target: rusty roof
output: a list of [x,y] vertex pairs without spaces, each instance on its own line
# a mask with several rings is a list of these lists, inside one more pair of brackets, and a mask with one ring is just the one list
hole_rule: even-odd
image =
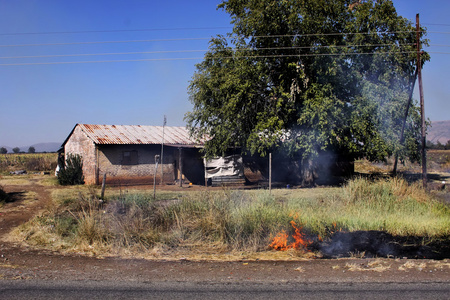
[[[104,125],[82,124],[77,124],[95,144],[161,144],[163,137],[163,126],[128,125]],[[203,146],[204,141],[197,141],[190,137],[189,132],[186,127],[182,127],[164,126],[164,144],[166,145],[195,147],[196,146]]]

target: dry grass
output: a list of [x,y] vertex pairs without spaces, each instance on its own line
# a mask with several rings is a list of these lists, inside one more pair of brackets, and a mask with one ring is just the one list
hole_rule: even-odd
[[15,170],[25,170],[34,172],[37,171],[54,171],[56,167],[58,154],[56,153],[24,153],[14,154],[10,154],[0,155],[0,172],[5,173]]
[[[225,190],[177,192],[158,192],[156,203],[150,191],[119,191],[107,190],[106,202],[99,201],[100,188],[91,186],[61,187],[52,191],[53,204],[48,207],[47,211],[19,228],[15,233],[18,239],[34,246],[99,256],[114,255],[163,259],[180,259],[187,256],[191,260],[251,260],[255,259],[295,260],[316,257],[321,254],[293,249],[286,251],[275,251],[268,247],[275,235],[282,230],[293,231],[289,223],[294,215],[298,215],[298,222],[302,224],[305,232],[325,238],[340,230],[384,230],[395,235],[414,235],[426,237],[445,237],[450,227],[450,210],[430,198],[420,187],[400,179],[373,181],[355,179],[342,188],[273,190],[271,196],[265,191],[239,191]],[[376,261],[364,266],[348,266],[348,270],[360,268],[376,271],[387,267]],[[362,257],[364,252],[353,256]]]
[[4,177],[0,179],[0,185],[6,186],[21,185],[29,185],[34,184],[32,183],[34,182],[30,181],[29,176],[22,176],[18,177],[8,176],[4,176]]
[[413,269],[420,271],[421,271],[427,267],[427,264],[424,262],[420,262],[420,263],[413,261],[409,261],[407,262],[397,268],[401,271],[407,271]]
[[382,260],[375,260],[367,263],[355,264],[357,263],[346,263],[345,265],[345,269],[349,271],[355,272],[356,271],[364,271],[383,272],[389,270],[391,267],[391,265]]

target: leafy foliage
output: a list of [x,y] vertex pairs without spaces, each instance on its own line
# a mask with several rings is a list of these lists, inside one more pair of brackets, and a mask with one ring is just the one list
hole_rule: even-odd
[[73,185],[84,184],[83,165],[82,157],[77,154],[68,154],[67,157],[64,168],[60,169],[58,173],[58,180],[59,184],[64,185]]
[[9,151],[4,147],[1,147],[0,150],[0,154],[5,154]]
[[[258,153],[264,156],[268,151],[283,150],[291,156],[299,156],[303,162],[313,161],[321,152],[330,151],[351,158],[366,157],[372,161],[383,160],[396,153],[401,158],[419,159],[420,126],[418,108],[413,105],[408,115],[404,146],[399,145],[399,137],[406,105],[415,71],[415,29],[409,20],[397,15],[391,0],[362,0],[357,2],[348,0],[323,1],[309,0],[227,0],[218,6],[231,15],[234,29],[228,37],[220,36],[213,38],[203,61],[199,64],[189,86],[190,100],[194,107],[185,117],[192,134],[199,137],[206,135],[212,138],[206,142],[205,156],[220,155],[230,147],[241,147],[245,152]],[[430,58],[425,52],[422,56],[423,63]],[[424,32],[422,28],[421,37],[424,43]]]

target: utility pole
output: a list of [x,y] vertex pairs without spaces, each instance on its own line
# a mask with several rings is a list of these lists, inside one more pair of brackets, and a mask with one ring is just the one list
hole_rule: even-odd
[[419,13],[416,16],[416,33],[417,55],[417,64],[418,78],[420,97],[421,119],[421,128],[422,150],[422,175],[423,187],[426,188],[427,186],[427,175],[426,144],[426,130],[425,117],[424,100],[422,80],[421,69],[422,68],[421,63],[421,49],[420,36]]
[[164,172],[163,163],[164,163],[163,159],[163,155],[164,139],[164,133],[166,122],[167,122],[166,115],[164,115],[163,126],[162,136],[161,153],[161,177],[160,182],[161,186],[163,184]]

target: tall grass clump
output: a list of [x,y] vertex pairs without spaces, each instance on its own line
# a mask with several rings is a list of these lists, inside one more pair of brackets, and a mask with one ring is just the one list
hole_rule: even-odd
[[180,202],[169,207],[165,210],[162,218],[166,230],[172,231],[172,237],[178,241],[197,244],[202,247],[206,245],[219,245],[230,250],[259,250],[267,247],[272,236],[289,225],[289,212],[282,210],[282,205],[267,193],[260,193],[252,195],[241,191],[224,191],[220,192],[204,192],[196,194],[193,193]]
[[233,203],[233,208],[230,214],[231,218],[227,230],[229,234],[229,242],[234,249],[250,249],[256,251],[265,249],[270,242],[270,239],[282,230],[288,230],[292,227],[288,225],[292,218],[292,213],[286,209],[282,203],[276,201],[275,197],[266,192],[260,192],[250,197],[244,194]]
[[[267,248],[272,238],[281,230],[290,230],[289,222],[292,218],[282,204],[266,192],[252,193],[225,190],[219,192],[215,191],[195,192],[186,193],[181,199],[163,199],[154,201],[150,194],[123,194],[114,196],[103,202],[96,196],[94,191],[80,192],[76,199],[61,198],[59,206],[48,211],[45,215],[35,219],[26,226],[22,226],[22,235],[31,244],[44,246],[52,244],[49,240],[60,240],[55,244],[78,251],[82,248],[91,251],[100,252],[104,250],[131,253],[136,252],[143,253],[155,247],[163,246],[167,249],[199,249],[208,251],[232,251],[236,250],[259,251]],[[48,238],[47,243],[44,237]]]
[[287,210],[299,212],[305,229],[324,238],[328,237],[339,231],[345,231],[372,230],[385,231],[395,236],[411,236],[431,238],[450,237],[450,211],[448,206],[436,200],[418,183],[409,183],[401,178],[393,178],[372,180],[365,178],[356,178],[348,181],[342,188],[332,188],[292,191],[287,195]]
[[352,230],[384,230],[392,234],[397,235],[434,236],[445,236],[450,234],[450,216],[448,207],[432,198],[421,186],[419,182],[410,183],[401,178],[380,179],[373,181],[363,178],[358,178],[349,182],[343,187],[342,196],[343,208],[340,223]]

